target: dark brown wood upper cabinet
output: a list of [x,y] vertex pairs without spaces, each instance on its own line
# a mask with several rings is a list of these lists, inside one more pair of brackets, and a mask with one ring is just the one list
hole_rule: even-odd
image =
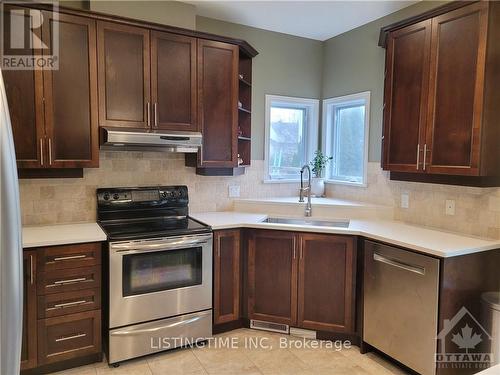
[[167,130],[198,131],[196,104],[196,39],[189,37],[160,32],[151,31],[151,86],[152,108],[152,128]]
[[[429,99],[429,110],[426,139],[428,154],[426,169],[431,173],[462,174],[479,175],[482,112],[488,18],[488,5],[484,2],[477,3],[445,14],[432,19],[431,72],[431,81]],[[500,39],[492,42],[499,44]]]
[[498,2],[479,1],[472,3],[453,2],[421,16],[382,28],[381,45],[387,47],[386,58],[387,73],[385,85],[384,135],[383,148],[383,168],[392,172],[411,172],[421,174],[416,177],[409,177],[407,173],[391,173],[391,178],[446,183],[454,183],[481,186],[498,186],[500,182],[500,170],[497,165],[500,158],[500,131],[498,124],[500,117],[500,94],[498,88],[500,84],[500,6]]
[[[41,168],[47,159],[43,160],[45,152],[45,135],[43,101],[43,74],[41,70],[2,70],[8,102],[16,153],[17,164],[18,168]],[[30,18],[26,12],[24,16],[12,15],[10,6],[4,5],[3,31],[6,39],[10,41],[11,22],[22,22],[25,28],[24,33],[31,36],[36,35],[41,39],[40,28],[35,28],[31,34],[29,19],[33,22],[40,22],[34,18]],[[29,49],[25,54],[33,56],[35,51]],[[14,21],[12,17],[22,17],[23,20]],[[33,17],[38,16],[34,12]]]
[[421,171],[422,154],[425,141],[425,130],[429,75],[429,62],[431,35],[431,20],[427,20],[417,24],[406,27],[391,33],[388,38],[388,46],[386,60],[384,133],[383,144],[385,167],[393,171]]
[[198,85],[198,112],[200,128],[203,134],[203,145],[198,157],[198,166],[205,167],[238,167],[237,157],[238,151],[237,137],[238,117],[238,58],[239,50],[237,46],[231,44],[201,39],[198,39],[197,65],[198,69],[197,79]]
[[298,300],[298,326],[308,329],[349,333],[354,331],[355,281],[356,258],[354,241],[354,237],[314,234],[301,234],[299,244]]
[[21,370],[31,369],[37,366],[37,305],[36,282],[36,265],[37,261],[36,256],[36,250],[23,251],[23,321],[22,336],[21,359]]
[[43,37],[50,49],[50,44],[54,22],[58,22],[59,54],[58,60],[59,66],[57,70],[44,70],[45,125],[47,141],[48,165],[53,168],[67,168],[98,167],[98,111],[97,88],[96,33],[96,22],[88,18],[59,14],[58,19],[54,21],[52,12],[43,12],[44,18],[49,22],[44,24]]
[[238,320],[240,317],[240,258],[241,251],[240,246],[240,229],[234,230],[214,231],[214,324],[220,324]]
[[291,325],[295,325],[297,321],[297,235],[292,232],[257,230],[251,232],[249,237],[248,258],[248,315],[250,319],[260,320]]
[[98,54],[99,115],[99,126],[136,128],[150,128],[151,120],[150,67],[150,33],[148,29],[108,22],[97,21],[98,34],[97,38]]

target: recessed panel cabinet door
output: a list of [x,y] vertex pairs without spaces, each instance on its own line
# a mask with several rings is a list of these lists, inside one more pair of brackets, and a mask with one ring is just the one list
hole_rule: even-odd
[[297,238],[294,233],[282,231],[253,231],[249,238],[248,273],[248,313],[250,319],[260,320],[291,325],[295,325],[297,321]]
[[298,325],[304,328],[316,330],[350,333],[354,331],[355,275],[355,250],[353,237],[312,234],[301,234],[299,248],[298,302]]
[[472,4],[432,19],[432,34],[430,88],[426,143],[429,154],[426,160],[426,170],[431,173],[439,173],[461,175],[479,175],[480,141],[480,130],[482,118],[487,26],[488,22],[488,5],[485,1]]
[[96,31],[96,21],[88,18],[59,14],[58,19],[54,21],[52,12],[44,12],[45,19],[49,21],[43,29],[44,41],[51,48],[51,40],[55,24],[57,21],[59,44],[58,60],[59,66],[56,70],[44,70],[45,122],[48,151],[48,165],[53,168],[98,167],[98,115],[97,82]]
[[35,276],[36,276],[36,251],[23,251],[23,321],[22,336],[21,359],[21,370],[37,367],[37,302]]
[[[13,133],[18,168],[38,168],[44,166],[47,160],[44,133],[43,96],[43,79],[41,70],[10,70],[4,69],[2,72],[5,86]],[[24,28],[24,35],[36,35],[41,39],[39,29],[34,28],[32,33],[30,27],[35,23],[40,24],[38,17],[39,13],[33,12],[33,18],[29,18],[27,11],[22,14],[10,12],[14,8],[4,5],[3,31],[5,40],[11,40],[10,32],[17,24]],[[22,52],[28,56],[33,56],[35,50],[27,49]],[[4,46],[6,55],[10,51]],[[16,50],[16,54],[20,53]]]
[[151,86],[153,119],[152,124],[153,128],[167,130],[196,131],[198,127],[196,116],[196,38],[159,32],[151,32]]
[[203,134],[203,144],[199,162],[199,166],[214,167],[237,167],[237,144],[238,98],[238,47],[230,44],[199,39],[197,61],[198,59],[198,112],[200,127]]
[[214,323],[217,324],[238,320],[240,316],[240,230],[225,230],[214,232]]
[[99,88],[99,126],[138,128],[148,128],[150,124],[150,51],[149,30],[123,25],[105,22],[98,22],[98,64],[99,70],[98,74]]
[[390,33],[388,37],[388,43],[386,61],[384,131],[383,147],[384,169],[395,171],[415,172],[422,171],[421,163],[424,143],[427,101],[428,95],[430,43],[431,39],[431,20],[427,20]]

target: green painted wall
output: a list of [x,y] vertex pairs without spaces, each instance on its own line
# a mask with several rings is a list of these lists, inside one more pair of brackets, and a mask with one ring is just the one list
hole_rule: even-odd
[[360,27],[330,39],[324,42],[324,58],[322,78],[323,82],[322,95],[323,99],[365,91],[371,91],[371,105],[369,147],[369,161],[380,161],[381,151],[382,119],[383,95],[385,60],[385,50],[377,45],[381,27],[418,14],[443,4],[445,2],[423,1]]
[[243,39],[249,42],[260,54],[253,60],[252,83],[252,159],[262,160],[264,156],[265,110],[265,94],[271,94],[312,98],[321,98],[321,78],[323,55],[323,46],[322,42],[259,29],[197,16],[197,30]]

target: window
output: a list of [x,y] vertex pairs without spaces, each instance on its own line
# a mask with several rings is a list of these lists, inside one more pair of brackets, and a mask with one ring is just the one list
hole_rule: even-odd
[[300,179],[300,170],[302,166],[310,161],[318,145],[318,123],[319,101],[314,99],[295,98],[289,97],[266,95],[266,139],[265,158],[266,172],[265,181],[270,182],[296,181]]
[[368,148],[368,133],[370,109],[370,91],[357,94],[323,100],[323,148],[326,154],[334,158],[328,166],[326,179],[330,182],[353,185],[366,186],[367,176]]

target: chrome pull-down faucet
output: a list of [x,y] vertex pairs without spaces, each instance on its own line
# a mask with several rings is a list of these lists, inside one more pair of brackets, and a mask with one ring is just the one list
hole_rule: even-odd
[[[305,216],[309,218],[312,214],[311,197],[311,171],[309,165],[305,164],[301,169],[300,174],[301,174],[300,187],[299,202],[304,202],[304,193],[307,193],[307,202],[305,210]],[[307,169],[308,173],[308,186],[304,188],[303,179],[303,174],[305,169]]]

